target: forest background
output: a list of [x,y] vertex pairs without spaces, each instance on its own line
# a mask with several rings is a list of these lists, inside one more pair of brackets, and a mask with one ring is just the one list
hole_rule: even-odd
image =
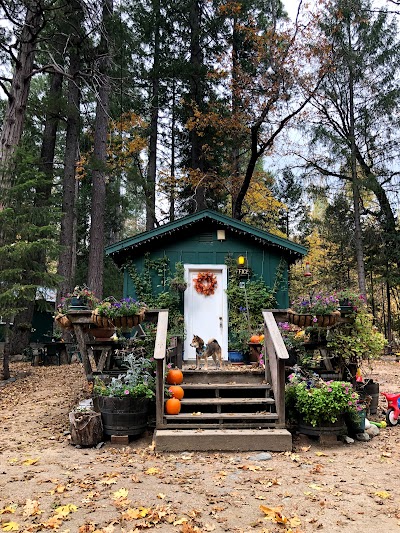
[[377,324],[394,346],[400,335],[399,269],[400,253],[398,213],[399,203],[399,0],[322,0],[311,6],[299,1],[295,16],[288,17],[280,0],[130,0],[93,2],[89,0],[1,0],[0,73],[2,126],[0,142],[0,314],[6,324],[12,319],[15,324],[4,349],[4,361],[27,345],[34,306],[40,288],[57,288],[58,299],[78,284],[86,284],[100,297],[121,291],[121,273],[104,256],[104,247],[127,236],[150,229],[207,207],[308,246],[312,275],[305,285],[304,265],[295,265],[291,273],[292,296],[317,288],[331,290],[349,287],[367,296]]

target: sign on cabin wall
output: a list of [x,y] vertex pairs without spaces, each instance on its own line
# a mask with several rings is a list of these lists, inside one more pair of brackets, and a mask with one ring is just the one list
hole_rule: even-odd
[[237,270],[239,277],[250,277],[252,276],[252,272],[251,268],[240,268],[240,266]]

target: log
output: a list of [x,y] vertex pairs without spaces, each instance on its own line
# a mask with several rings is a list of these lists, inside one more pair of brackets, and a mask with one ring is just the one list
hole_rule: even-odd
[[94,446],[103,440],[103,429],[101,417],[101,414],[93,411],[89,411],[85,412],[70,412],[69,415],[71,438],[71,444],[83,446]]

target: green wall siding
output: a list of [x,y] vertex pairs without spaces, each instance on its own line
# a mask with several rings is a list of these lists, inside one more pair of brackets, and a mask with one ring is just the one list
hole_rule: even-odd
[[[271,288],[274,284],[277,271],[282,259],[285,259],[284,250],[280,256],[280,250],[255,241],[249,237],[245,239],[226,229],[226,240],[221,242],[216,239],[216,228],[203,233],[183,236],[178,240],[175,236],[171,236],[171,243],[167,243],[165,237],[158,243],[156,239],[146,250],[139,249],[135,258],[135,250],[131,251],[131,259],[140,273],[143,267],[143,253],[149,252],[152,259],[165,256],[169,258],[172,271],[176,262],[181,262],[185,264],[225,264],[225,257],[230,256],[236,258],[241,255],[246,256],[250,267],[256,277],[261,276]],[[287,268],[285,263],[280,288],[277,294],[278,307],[283,308],[288,307]],[[124,296],[135,296],[133,284],[129,275],[125,270],[124,281]]]

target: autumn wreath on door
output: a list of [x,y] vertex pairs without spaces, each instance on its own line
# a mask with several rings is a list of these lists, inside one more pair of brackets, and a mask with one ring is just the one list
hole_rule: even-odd
[[206,296],[213,295],[217,286],[217,278],[212,272],[208,271],[206,272],[199,272],[197,276],[193,280],[195,289],[197,293],[202,294]]

